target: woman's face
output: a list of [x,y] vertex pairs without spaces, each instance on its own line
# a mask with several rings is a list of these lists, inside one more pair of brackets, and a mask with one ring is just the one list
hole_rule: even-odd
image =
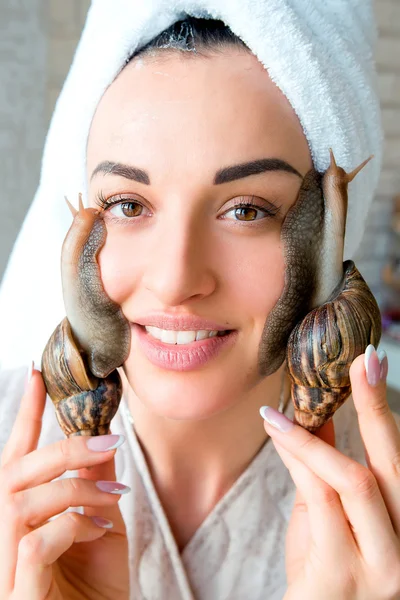
[[[135,394],[155,413],[177,419],[204,419],[246,399],[257,386],[262,386],[268,398],[268,379],[259,375],[258,352],[265,321],[282,293],[284,285],[284,261],[280,233],[284,217],[296,200],[301,184],[300,175],[284,170],[269,170],[251,174],[236,170],[235,177],[215,178],[221,169],[262,159],[282,159],[303,176],[313,166],[308,145],[298,119],[289,103],[253,54],[229,47],[223,53],[205,58],[182,57],[179,52],[172,52],[158,60],[137,58],[129,64],[107,90],[99,103],[90,131],[87,152],[87,171],[89,183],[89,206],[97,207],[100,198],[119,202],[106,209],[105,218],[108,234],[99,261],[104,288],[132,324],[153,314],[193,315],[212,320],[235,333],[216,355],[199,365],[180,370],[154,363],[144,351],[137,326],[132,326],[131,350],[123,369]],[[134,167],[146,171],[149,178],[135,179]],[[234,207],[241,203],[252,203],[254,207]]]

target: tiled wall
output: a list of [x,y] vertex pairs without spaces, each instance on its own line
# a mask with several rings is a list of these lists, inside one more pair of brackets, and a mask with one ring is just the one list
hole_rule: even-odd
[[39,176],[40,162],[47,124],[45,109],[45,102],[47,94],[47,37],[42,0],[0,0],[0,7],[0,246],[0,279],[6,264],[11,247],[35,192]]
[[390,253],[396,249],[396,242],[390,230],[390,220],[393,196],[400,193],[400,0],[375,0],[375,10],[379,31],[379,39],[376,56],[384,131],[385,133],[384,160],[380,183],[378,187],[377,195],[371,207],[363,240],[358,254],[357,265],[369,284],[378,301],[382,305],[391,297],[391,293],[381,282],[380,272]]
[[90,0],[46,0],[48,7],[48,36],[49,50],[47,100],[46,105],[47,116],[49,121],[58,96],[60,92],[66,75],[69,69],[73,55],[83,27],[88,9],[90,4]]
[[[385,289],[380,280],[380,271],[387,258],[392,240],[389,230],[389,221],[392,208],[392,198],[395,193],[400,193],[400,0],[375,0],[376,13],[380,34],[376,57],[379,75],[379,82],[383,113],[383,119],[386,137],[384,155],[384,166],[378,192],[369,215],[366,232],[357,258],[357,264],[380,302],[385,299]],[[47,43],[47,58],[44,120],[42,115],[42,123],[49,120],[73,55],[85,18],[90,0],[25,0],[25,10],[33,26],[43,29],[39,49]],[[8,199],[8,210],[5,221],[0,221],[0,276],[20,222],[32,199],[36,185],[38,170],[39,152],[35,151],[26,167],[31,172],[22,194],[18,195],[20,202],[16,209]],[[21,122],[26,123],[25,106],[21,104],[19,119],[15,118],[11,125],[17,129]],[[13,54],[18,46],[18,38],[15,38],[14,47],[10,46],[10,54],[3,59],[14,62]],[[17,156],[19,152],[18,146],[13,146],[10,154]],[[18,181],[11,185],[15,195],[18,190]],[[0,138],[0,150],[9,142]],[[42,16],[42,24],[37,24],[38,15]],[[41,143],[43,137],[43,131],[37,136]],[[37,103],[44,98],[37,93]],[[13,0],[1,0],[8,3],[12,6]],[[22,140],[16,136],[16,141]]]

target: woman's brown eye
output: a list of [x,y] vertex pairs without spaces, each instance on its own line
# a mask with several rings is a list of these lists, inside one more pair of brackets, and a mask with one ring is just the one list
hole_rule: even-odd
[[253,204],[243,202],[237,204],[225,213],[223,217],[224,219],[228,218],[228,215],[231,214],[234,220],[242,222],[249,222],[258,221],[269,217],[273,217],[276,211],[269,210],[260,206]]
[[[110,211],[114,215],[113,210],[121,210],[123,216],[128,217],[135,217],[140,216],[143,206],[138,203],[134,202],[123,202],[125,203],[120,203],[116,206],[111,208]],[[120,216],[119,214],[115,216]]]
[[241,207],[243,208],[239,208],[235,209],[235,214],[237,217],[242,216],[245,218],[239,220],[253,220],[253,218],[255,218],[258,211],[256,209],[249,207]]

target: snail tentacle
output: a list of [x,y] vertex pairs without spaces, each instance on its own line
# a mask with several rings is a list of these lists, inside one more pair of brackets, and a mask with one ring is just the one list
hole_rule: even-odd
[[350,173],[337,165],[332,149],[330,147],[330,165],[323,175],[322,182],[322,187],[324,202],[324,216],[321,248],[318,249],[318,259],[316,279],[317,283],[314,296],[312,300],[312,308],[323,304],[342,279],[343,271],[344,249],[348,203],[348,197],[347,186],[366,165],[373,156],[366,159]]

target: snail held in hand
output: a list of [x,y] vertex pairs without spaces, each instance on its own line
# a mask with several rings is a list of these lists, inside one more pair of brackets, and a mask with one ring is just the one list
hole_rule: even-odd
[[381,316],[376,300],[366,283],[352,261],[343,262],[344,241],[347,210],[347,185],[372,157],[365,161],[350,174],[336,165],[332,150],[330,150],[331,159],[329,168],[322,176],[323,211],[322,216],[322,237],[318,246],[313,249],[317,252],[315,285],[312,300],[313,309],[296,325],[289,337],[286,356],[288,369],[292,384],[291,394],[295,409],[295,420],[309,431],[314,431],[328,421],[351,393],[349,370],[352,362],[369,344],[378,345],[381,335]]
[[58,325],[47,343],[42,356],[41,370],[47,391],[55,406],[58,421],[66,436],[81,435],[99,435],[109,433],[109,425],[117,410],[122,396],[122,381],[117,370],[125,361],[129,353],[131,337],[130,326],[119,305],[110,299],[103,288],[97,257],[105,242],[107,233],[102,211],[92,208],[84,208],[80,194],[78,211],[67,201],[74,219],[62,246],[61,269],[63,296],[67,317]]

